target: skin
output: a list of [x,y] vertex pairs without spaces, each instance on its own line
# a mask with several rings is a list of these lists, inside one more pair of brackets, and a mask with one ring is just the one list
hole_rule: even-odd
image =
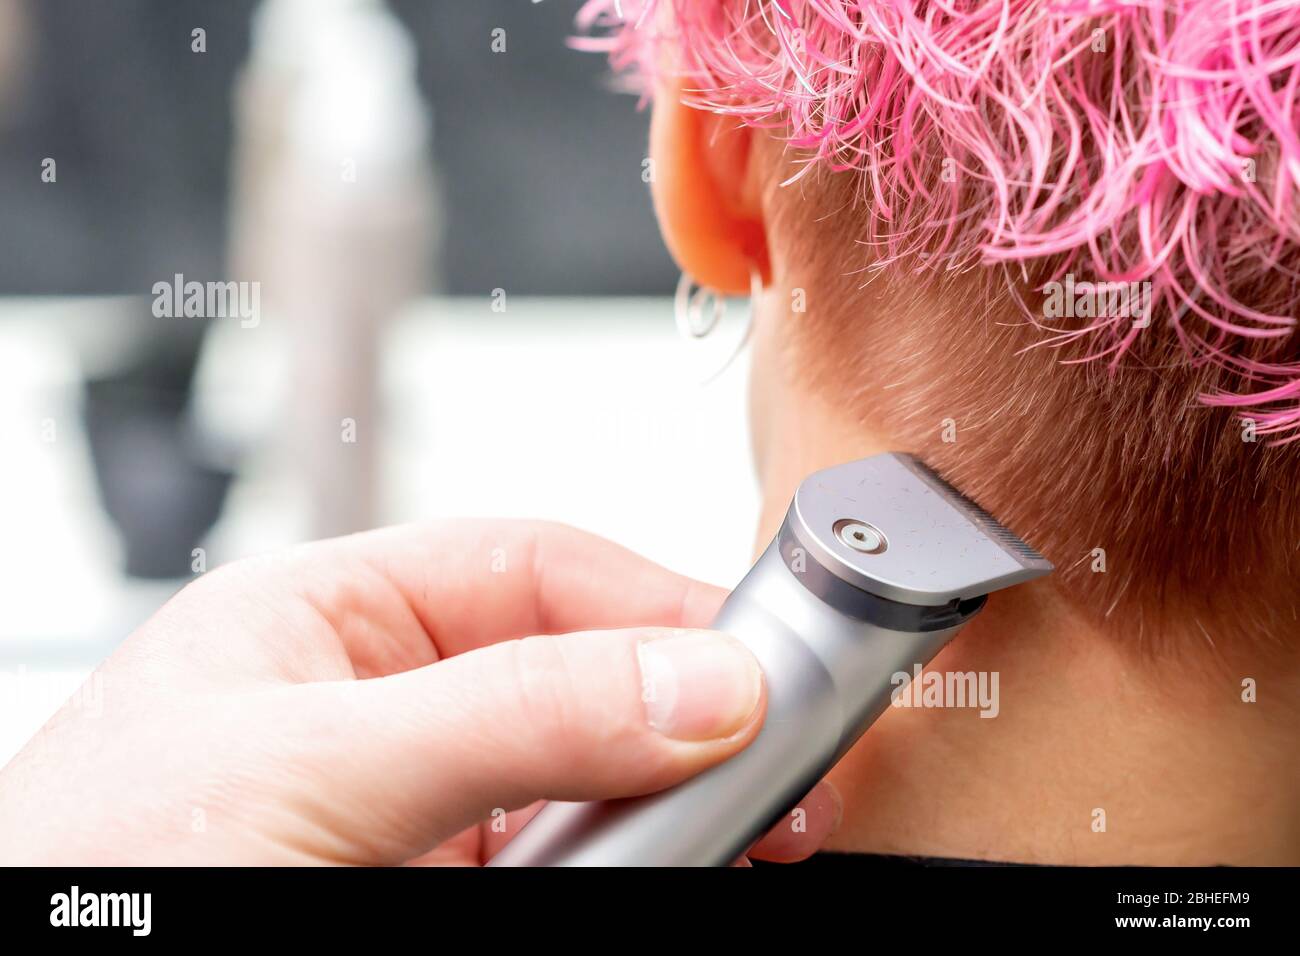
[[[217,569],[184,589],[114,653],[90,679],[96,693],[74,697],[0,773],[0,860],[7,864],[365,864],[478,865],[499,849],[546,799],[601,799],[653,791],[678,782],[732,755],[752,740],[765,716],[762,675],[749,652],[725,635],[695,629],[712,619],[725,593],[676,575],[601,539],[556,524],[476,521],[391,529],[314,544]],[[803,826],[781,823],[750,852],[753,857],[790,862],[814,852],[838,820],[838,795],[823,783],[801,803]],[[685,662],[693,669],[665,670],[665,661]]]
[[[1186,622],[1187,660],[1160,665],[1132,658],[1115,639],[1081,620],[1046,580],[994,595],[986,608],[930,666],[939,671],[998,671],[1000,708],[996,719],[981,718],[976,709],[890,709],[829,776],[844,798],[844,822],[829,844],[836,850],[1024,862],[1076,864],[1300,864],[1300,679],[1294,654],[1284,660],[1246,655],[1218,667],[1205,661],[1203,638]],[[766,293],[754,304],[751,403],[752,442],[764,502],[757,543],[762,548],[777,531],[798,482],[817,469],[884,451],[908,451],[885,422],[827,403],[802,373],[791,345],[790,289],[808,289],[806,322],[816,322],[816,284],[773,225],[771,150],[755,149],[754,133],[729,120],[681,105],[681,90],[666,85],[657,92],[651,135],[655,205],[666,240],[681,267],[698,281],[734,295],[748,295],[751,266],[765,275]],[[905,312],[907,303],[882,302],[878,314],[864,306],[862,322],[885,322]],[[1257,702],[1242,701],[1242,678],[1257,680]]]

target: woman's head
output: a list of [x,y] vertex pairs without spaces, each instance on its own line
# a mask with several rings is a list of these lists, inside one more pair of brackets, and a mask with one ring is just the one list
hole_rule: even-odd
[[1300,284],[1300,3],[1258,0],[941,2],[925,0],[592,0],[581,23],[655,99],[652,151],[656,205],[667,240],[684,269],[723,290],[745,291],[751,267],[772,281],[763,313],[807,388],[897,445],[919,451],[1056,560],[1071,594],[1127,631],[1147,628],[1173,609],[1183,618],[1256,592],[1254,629],[1272,634],[1296,598],[1295,542],[1300,539],[1300,338],[1295,329]]

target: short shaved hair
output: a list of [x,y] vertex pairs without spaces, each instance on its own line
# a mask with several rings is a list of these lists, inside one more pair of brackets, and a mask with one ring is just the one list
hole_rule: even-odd
[[693,105],[772,132],[772,235],[809,285],[807,317],[792,314],[794,363],[831,402],[889,430],[1058,564],[1057,585],[1077,606],[1147,650],[1162,651],[1157,635],[1191,631],[1210,648],[1252,637],[1281,643],[1300,626],[1300,337],[1300,3],[1234,0],[1136,4],[1116,0],[589,0],[578,17],[589,48],[608,50],[615,65],[646,83],[668,68]]

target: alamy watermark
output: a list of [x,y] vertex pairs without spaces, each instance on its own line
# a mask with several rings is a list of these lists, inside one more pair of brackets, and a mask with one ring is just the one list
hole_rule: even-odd
[[891,676],[891,705],[895,707],[940,708],[970,708],[980,710],[980,718],[996,718],[1000,712],[999,691],[999,671],[959,672],[925,671],[921,664],[915,664],[912,672],[898,671]]
[[115,893],[83,893],[78,885],[72,885],[68,893],[56,893],[51,898],[50,925],[56,927],[114,927],[129,928],[134,936],[149,936],[151,931],[151,892]]
[[15,670],[0,670],[0,720],[18,720],[27,714],[37,712],[53,713],[62,706],[67,706],[82,716],[92,719],[102,718],[104,707],[104,677],[98,670],[85,677],[77,673],[30,671],[22,664]]
[[1149,325],[1151,316],[1152,286],[1151,281],[1123,282],[1107,282],[1077,281],[1073,273],[1064,275],[1063,281],[1051,281],[1044,285],[1043,315],[1048,319],[1067,318],[1131,318],[1135,327],[1144,328]]
[[200,318],[204,319],[239,318],[241,328],[256,328],[260,323],[260,283],[255,281],[187,281],[182,273],[177,273],[171,281],[164,280],[155,283],[151,289],[154,296],[152,311],[156,318]]

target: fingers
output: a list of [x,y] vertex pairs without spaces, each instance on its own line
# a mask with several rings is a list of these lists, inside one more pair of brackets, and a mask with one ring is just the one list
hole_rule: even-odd
[[[537,637],[493,645],[400,675],[353,683],[350,690],[327,684],[302,687],[304,705],[320,713],[316,763],[329,777],[329,812],[338,814],[335,827],[376,830],[374,815],[359,811],[382,807],[380,828],[388,828],[384,845],[408,858],[473,824],[540,799],[578,801],[630,796],[668,787],[729,757],[751,741],[761,722],[765,701],[762,672],[744,645],[716,632],[654,629],[638,629]],[[340,702],[326,695],[347,693],[347,716],[339,717]]]
[[820,781],[798,805],[769,831],[749,852],[748,857],[775,862],[797,862],[814,854],[838,827],[842,817],[842,800],[837,790],[828,781]]
[[389,578],[400,589],[445,657],[490,643],[532,635],[629,626],[705,627],[714,618],[725,592],[673,573],[602,538],[555,523],[502,520],[451,522],[428,529],[405,527],[344,539],[372,564],[381,565]]
[[[352,645],[358,659],[375,655],[375,628],[358,625],[379,620],[390,644],[399,648],[414,641],[434,644],[437,657],[444,658],[491,643],[538,634],[553,634],[585,629],[640,626],[703,627],[712,622],[726,592],[680,576],[602,538],[558,524],[515,520],[466,520],[397,527],[311,544],[274,558],[259,560],[258,576],[271,577],[304,598]],[[367,673],[393,672],[388,669],[364,668]],[[389,658],[402,658],[389,648]]]

